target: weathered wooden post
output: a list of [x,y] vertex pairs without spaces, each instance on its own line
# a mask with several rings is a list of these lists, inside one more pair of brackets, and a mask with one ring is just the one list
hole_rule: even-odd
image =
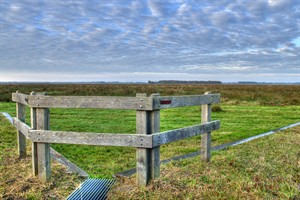
[[[202,160],[206,161],[206,162],[210,161],[211,155],[211,132],[206,132],[208,133],[204,133],[201,138],[201,156]],[[201,112],[202,110],[201,117],[201,123],[211,122],[211,104],[203,104],[205,105],[201,105]],[[206,92],[205,94],[211,94],[210,92]]]
[[[51,174],[51,170],[50,163],[51,165],[50,148],[50,144],[46,143],[42,143],[34,142],[32,144],[32,161],[33,173],[34,175],[38,175],[40,179],[44,182],[45,182],[50,178]],[[31,128],[35,130],[49,130],[49,115],[49,108],[32,107],[31,110]],[[39,97],[37,96],[46,95],[45,93],[37,93],[31,92],[30,96],[31,95],[36,95],[38,99]]]
[[[23,134],[23,133],[17,130],[17,134],[18,148],[18,154],[20,158],[22,158],[26,157],[26,138]],[[24,105],[20,103],[16,103],[16,110],[17,118],[22,121],[25,122],[25,105]],[[15,92],[18,93],[18,91]]]
[[[152,148],[137,148],[137,156],[136,154],[137,160],[137,182],[138,186],[146,186],[150,180],[154,178],[159,177],[160,171],[160,146]],[[160,132],[160,110],[156,110],[148,111],[142,110],[142,106],[141,109],[136,111],[136,134],[151,134]],[[144,93],[139,93],[135,96],[141,99],[139,100],[144,102],[144,98],[147,98],[147,95]],[[154,97],[160,94],[153,94],[149,97]],[[141,139],[141,145],[143,142]]]
[[[38,175],[37,154],[37,144],[36,142],[32,142],[32,165],[33,175],[36,176]],[[36,108],[32,107],[30,109],[31,123],[31,127],[34,131],[35,130],[37,129],[36,118]],[[36,95],[36,94],[33,90],[30,94],[31,96]]]

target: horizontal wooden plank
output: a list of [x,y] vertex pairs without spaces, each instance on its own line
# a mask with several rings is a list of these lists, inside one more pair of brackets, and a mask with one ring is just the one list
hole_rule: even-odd
[[28,107],[28,96],[30,96],[25,94],[19,93],[12,93],[12,101],[23,104],[23,105],[27,105]]
[[30,140],[34,142],[52,143],[75,144],[95,145],[108,146],[128,146],[135,147],[152,148],[152,140],[151,136],[144,135],[130,134],[122,134],[100,133],[74,132],[52,131],[44,130],[31,130],[29,136]]
[[30,127],[22,121],[17,118],[14,117],[13,120],[13,124],[16,128],[18,130],[28,139],[29,137],[29,133],[31,129],[31,127]]
[[155,105],[154,104],[154,109],[161,109],[172,108],[188,106],[192,106],[208,104],[220,103],[220,94],[207,94],[203,95],[195,95],[175,96],[161,96],[156,98],[159,98],[154,101]]
[[179,129],[173,130],[157,133],[151,135],[129,134],[122,134],[100,133],[73,132],[54,131],[44,130],[32,130],[28,125],[16,118],[13,118],[13,124],[19,131],[23,133],[25,137],[33,142],[52,143],[75,144],[95,145],[108,146],[126,146],[135,147],[150,148],[158,146],[179,140],[185,139],[191,137],[215,130],[220,129],[220,121],[218,120],[199,125],[187,127]]
[[183,139],[192,137],[198,135],[203,134],[207,132],[212,132],[210,131],[216,130],[220,128],[220,122],[221,121],[218,120],[214,121],[206,123],[199,125],[182,128],[174,130],[167,131],[153,134],[153,146],[158,146],[172,142]]
[[98,108],[121,109],[125,109],[146,110],[153,110],[153,99],[149,97],[144,97],[140,98],[134,97],[123,97],[113,96],[115,97],[107,96],[42,96],[36,95],[28,97],[29,105],[32,107],[42,107],[53,108],[51,107],[60,108]]
[[187,106],[194,106],[198,105],[220,103],[220,94],[193,95],[179,96],[137,97],[99,96],[47,96],[36,94],[38,95],[28,95],[20,93],[12,93],[12,99],[13,101],[27,105],[31,107],[64,108],[101,108],[122,109],[151,110],[173,108]]

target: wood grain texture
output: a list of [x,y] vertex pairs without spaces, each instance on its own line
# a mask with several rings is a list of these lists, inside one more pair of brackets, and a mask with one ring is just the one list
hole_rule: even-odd
[[[208,131],[202,135],[201,140],[201,158],[202,160],[207,162],[210,161],[211,157],[211,131]],[[201,123],[206,123],[211,121],[211,104],[206,104],[201,106]],[[205,95],[209,95],[210,93],[211,92],[206,92]]]
[[[45,182],[50,178],[51,174],[51,163],[50,148],[50,144],[46,143],[42,143],[32,142],[32,165],[33,173],[34,175],[39,177],[39,179],[43,182]],[[35,108],[31,106],[31,125],[32,129],[43,130],[49,130],[50,128],[50,112],[49,108]],[[28,95],[28,102],[33,98],[40,98],[47,94],[43,93],[39,93],[31,92],[29,97]],[[30,102],[29,105],[30,107]]]
[[[151,148],[137,148],[137,168],[136,166],[137,172],[137,182],[138,186],[142,187],[147,186],[150,180],[159,177],[160,171],[160,148],[159,146],[152,148],[152,145]],[[137,134],[146,135],[152,138],[152,134],[160,131],[160,110],[150,111],[139,111],[139,109],[136,113],[136,130]],[[147,94],[137,94],[137,97],[145,97]],[[153,98],[159,96],[159,94],[153,94],[149,97]]]
[[[149,97],[145,96],[133,97],[104,96],[57,96],[35,95],[27,95],[20,93],[12,93],[12,100],[23,104],[31,107],[52,108],[97,108],[120,109],[149,110],[148,111],[161,109],[172,108],[187,106],[192,106],[208,104],[220,103],[220,94],[189,95],[183,96],[165,96],[153,95]],[[160,103],[166,101],[172,102],[167,104]]]
[[[34,176],[38,176],[38,157],[37,148],[37,144],[36,142],[32,142],[32,172]],[[30,110],[31,116],[30,115],[31,123],[31,128],[34,130],[38,129],[37,128],[37,123],[36,108],[32,108],[31,106]],[[36,94],[33,90],[30,94],[31,96]]]
[[198,95],[180,96],[164,96],[156,97],[160,99],[153,102],[160,102],[165,101],[165,102],[169,101],[171,103],[167,104],[163,104],[157,103],[154,105],[154,109],[158,108],[161,109],[172,108],[188,106],[194,106],[208,104],[220,103],[220,94],[206,94],[202,95]]
[[[149,170],[150,164],[149,166],[150,154],[149,149],[145,148],[137,148],[136,151],[136,160],[137,180],[137,184],[139,187],[143,187],[147,185],[150,179],[150,168]],[[136,113],[136,133],[140,135],[147,135],[149,122],[148,121],[148,113],[145,111],[137,110]],[[148,96],[144,93],[141,93],[136,95],[137,98],[145,98]]]
[[28,97],[28,106],[35,107],[59,108],[96,108],[119,109],[124,109],[145,110],[153,110],[153,105],[152,98],[142,97],[143,98],[129,97],[120,97],[98,96],[32,96]]
[[[32,167],[33,175],[36,176],[38,175],[38,166],[37,162],[38,164],[37,151],[37,143],[32,141]],[[34,131],[35,130],[37,129],[36,116],[36,108],[30,108],[31,116],[31,127]]]
[[34,142],[52,143],[71,144],[93,145],[110,146],[122,146],[152,148],[152,140],[151,136],[144,135],[130,134],[122,134],[102,133],[80,132],[53,131],[45,130],[31,130],[30,132],[29,139]]
[[161,145],[180,140],[184,139],[203,134],[210,131],[216,130],[220,128],[220,121],[218,120],[214,121],[213,121],[199,125],[191,126],[174,130],[167,131],[154,134],[153,135],[153,146],[157,146]]
[[19,119],[17,118],[13,118],[13,124],[19,132],[21,132],[25,137],[29,139],[29,134],[31,133],[29,133],[31,129],[31,127],[30,127],[25,123]]
[[[150,152],[150,161],[149,159],[150,165],[150,179],[152,179],[156,178],[160,176],[160,146],[155,146],[157,147],[153,147],[149,150]],[[148,135],[151,135],[153,142],[153,134],[161,132],[160,131],[160,110],[155,110],[153,111],[148,112],[149,117],[148,122]],[[154,98],[152,99],[159,98],[160,95],[157,93],[155,94],[151,94],[150,97]]]
[[[20,158],[25,158],[26,156],[26,138],[22,131],[17,130],[17,140],[18,150],[18,154]],[[16,109],[17,117],[20,121],[25,122],[25,105],[20,103],[16,103]]]
[[[50,178],[51,174],[51,166],[50,168],[51,163],[50,148],[50,144],[48,143],[37,143],[37,157],[38,173],[39,179],[44,182],[45,182]],[[37,129],[40,130],[47,130],[50,128],[49,125],[49,109],[47,108],[37,108],[36,111],[36,115]]]
[[[159,176],[160,172],[160,145],[202,134],[201,145],[202,159],[206,161],[210,161],[211,155],[210,149],[211,143],[211,131],[216,130],[220,128],[220,121],[211,121],[211,104],[220,103],[220,94],[214,94],[206,93],[202,95],[172,96],[161,96],[158,94],[153,94],[148,97],[145,93],[137,94],[136,97],[118,97],[96,96],[47,96],[43,93],[37,93],[33,92],[29,95],[27,95],[17,92],[12,94],[13,101],[17,102],[17,118],[14,119],[14,123],[18,130],[19,151],[20,155],[24,155],[24,145],[26,148],[26,139],[24,144],[24,138],[28,137],[32,142],[33,173],[38,176],[44,183],[48,180],[51,174],[50,163],[50,143],[77,144],[111,146],[127,146],[136,147],[137,173],[137,182],[139,186],[146,186],[150,180]],[[49,108],[94,108],[117,109],[132,109],[136,110],[136,134],[120,134],[98,133],[71,132],[61,131],[50,131],[49,123],[50,117]],[[174,130],[160,132],[160,109],[173,108],[187,106],[195,106],[200,104],[202,109],[201,120],[201,125],[192,126]],[[25,119],[25,105],[30,106],[31,112],[31,128],[24,123]]]
[[16,93],[12,93],[12,101],[17,102],[15,103],[20,103],[24,105],[28,105],[26,106],[30,105],[28,103],[28,99],[29,95],[24,94],[17,92]]

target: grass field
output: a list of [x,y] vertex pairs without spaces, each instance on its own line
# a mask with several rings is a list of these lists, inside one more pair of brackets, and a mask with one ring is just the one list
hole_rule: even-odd
[[[8,102],[9,93],[18,90],[24,93],[28,93],[31,91],[46,91],[51,95],[114,95],[135,96],[135,92],[147,92],[148,94],[159,92],[163,95],[172,95],[201,94],[207,91],[218,92],[222,95],[221,112],[213,112],[212,118],[221,120],[221,129],[217,131],[213,132],[212,138],[213,146],[237,140],[262,133],[268,131],[300,121],[300,86],[280,86],[256,85],[252,86],[246,85],[238,86],[240,85],[77,85],[75,88],[74,85],[12,85],[8,86],[0,86],[2,102],[0,102],[0,112],[7,112],[15,117],[15,104]],[[135,111],[121,110],[89,109],[51,109],[50,126],[52,130],[57,130],[91,132],[135,133]],[[93,177],[100,177],[111,178],[112,175],[123,170],[135,167],[135,149],[126,147],[107,147],[76,145],[65,145],[51,144],[55,149],[86,171]],[[199,107],[186,107],[184,108],[169,109],[161,111],[161,131],[169,130],[197,124],[200,122],[200,111]],[[166,145],[161,147],[161,159],[164,159],[200,150],[200,137],[195,137],[190,139],[180,141]],[[143,192],[147,194],[154,191],[139,191],[135,189],[136,194]],[[27,115],[27,122],[29,122],[29,115]],[[162,170],[168,170],[163,167]]]
[[[300,121],[299,119],[300,113],[300,106],[271,107],[269,106],[242,106],[224,105],[221,112],[214,112],[211,118],[221,120],[221,129],[212,133],[212,144],[217,145],[242,139]],[[51,109],[50,126],[52,130],[111,133],[135,133],[135,111],[119,110],[75,109]],[[79,145],[52,144],[52,147],[61,153],[88,173],[93,177],[111,178],[113,174],[131,168],[135,167],[135,149],[128,147],[107,147]],[[186,107],[184,108],[161,110],[161,131],[169,130],[197,124],[200,122],[200,114],[199,107]],[[161,147],[161,159],[166,159],[175,156],[193,152],[200,150],[200,137],[196,137],[189,139],[180,141],[166,145]],[[0,103],[0,110],[6,110],[14,117],[15,104],[11,103]]]
[[[19,159],[17,153],[16,129],[0,114],[0,186],[0,199],[8,200],[21,199],[29,199],[33,200],[48,199],[64,199],[80,184],[83,179],[73,174],[68,173],[66,168],[55,162],[52,163],[52,179],[46,184],[41,183],[38,178],[32,175],[31,164],[31,156],[29,155],[24,159]],[[31,151],[30,147],[28,144],[28,155]]]
[[215,199],[291,199],[300,200],[300,190],[299,185],[300,181],[300,127],[298,127],[247,143],[240,146],[231,147],[227,150],[213,153],[212,161],[208,163],[201,162],[198,157],[188,159],[180,161],[175,161],[161,167],[161,178],[155,180],[146,188],[141,189],[136,187],[135,181],[135,177],[119,180],[110,195],[111,199]]

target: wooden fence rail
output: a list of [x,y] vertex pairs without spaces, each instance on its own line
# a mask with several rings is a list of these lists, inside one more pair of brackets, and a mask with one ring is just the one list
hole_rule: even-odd
[[[150,180],[159,176],[160,172],[160,146],[175,141],[184,139],[198,135],[202,135],[201,144],[202,160],[209,161],[211,156],[210,150],[211,146],[211,132],[220,128],[220,121],[211,121],[211,104],[220,102],[220,95],[207,93],[203,95],[181,96],[161,96],[158,94],[153,94],[148,97],[146,94],[137,94],[136,97],[106,97],[94,96],[90,97],[86,96],[48,96],[44,93],[37,93],[33,92],[29,95],[17,92],[12,94],[12,98],[16,103],[17,113],[17,117],[12,120],[18,131],[18,150],[20,157],[26,156],[26,138],[32,141],[32,152],[33,174],[39,176],[42,181],[46,182],[51,175],[50,160],[50,143],[75,144],[110,146],[125,146],[136,147],[137,151],[136,157],[137,163],[137,182],[139,186],[146,186]],[[95,133],[59,131],[51,131],[49,125],[49,108],[98,108],[121,109],[132,109],[136,110],[136,134]],[[168,131],[160,132],[160,111],[161,109],[201,105],[202,109],[201,124]],[[25,123],[25,106],[29,106],[31,111],[31,127]]]
[[220,121],[218,120],[212,121],[204,124],[192,126],[187,127],[163,132],[155,133],[150,135],[134,134],[127,134],[105,133],[76,132],[59,131],[41,130],[35,130],[30,127],[26,124],[17,118],[13,118],[13,123],[15,126],[25,137],[33,142],[51,143],[72,144],[96,145],[107,146],[122,146],[146,148],[151,148],[155,147],[176,141],[207,133],[216,130],[220,128]]

